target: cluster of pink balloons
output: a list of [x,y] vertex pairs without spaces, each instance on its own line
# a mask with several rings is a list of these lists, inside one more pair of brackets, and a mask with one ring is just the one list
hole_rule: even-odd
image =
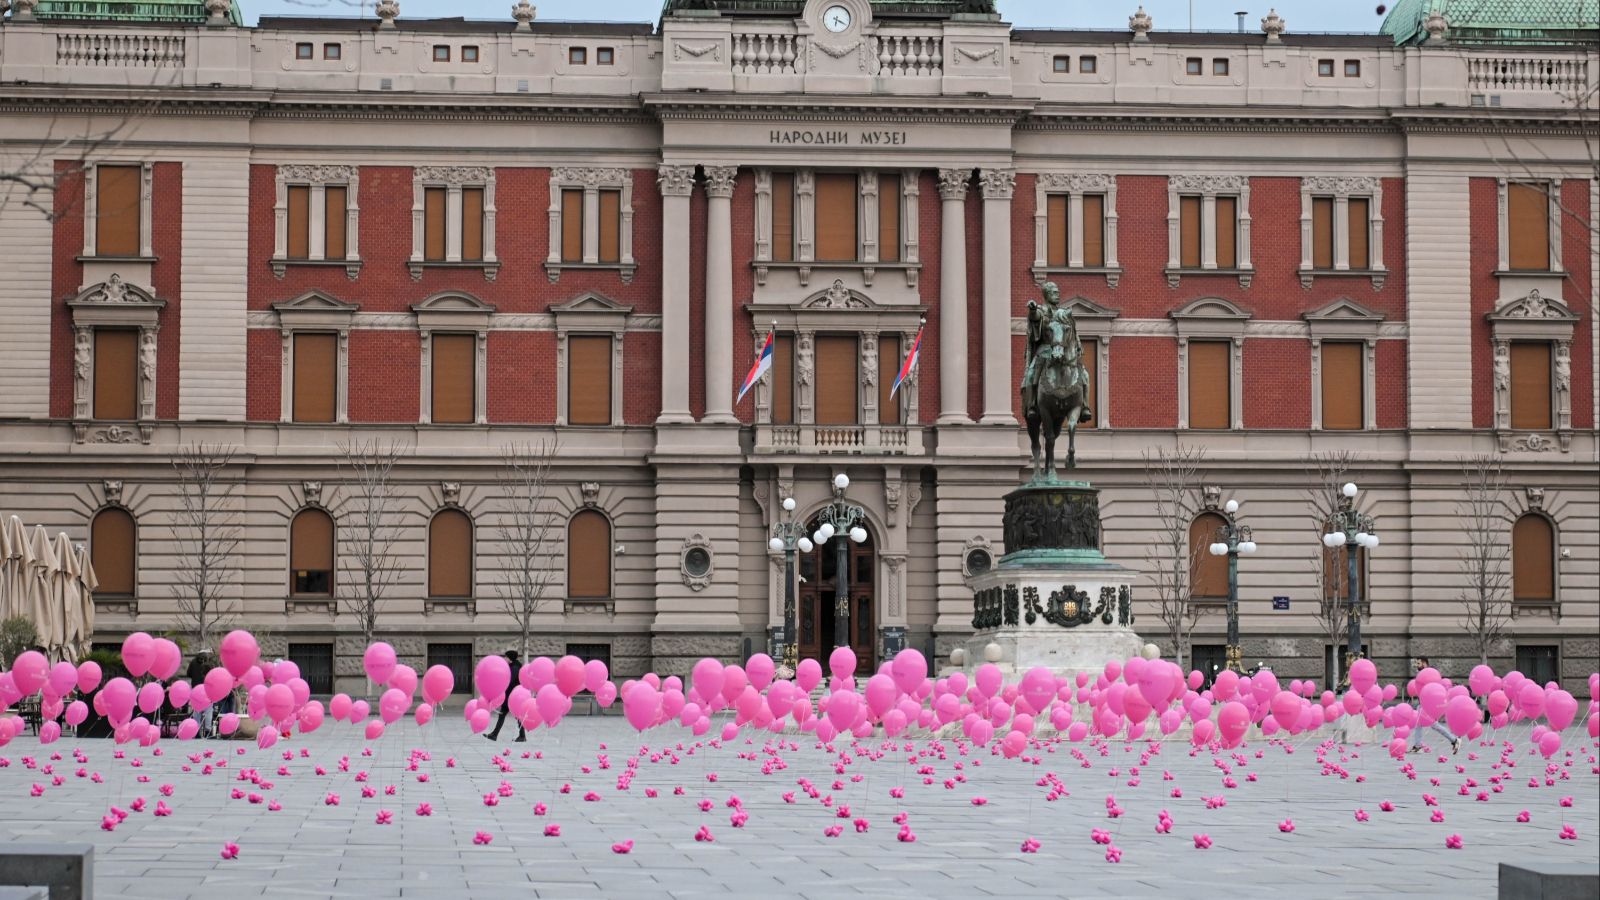
[[618,690],[610,680],[606,664],[595,659],[587,662],[570,655],[553,660],[548,657],[537,657],[513,672],[506,658],[496,655],[480,659],[474,671],[475,696],[464,705],[463,714],[474,734],[486,730],[494,711],[503,707],[529,731],[541,726],[555,727],[572,708],[574,696],[585,690],[592,692],[601,707],[609,708],[618,697]]

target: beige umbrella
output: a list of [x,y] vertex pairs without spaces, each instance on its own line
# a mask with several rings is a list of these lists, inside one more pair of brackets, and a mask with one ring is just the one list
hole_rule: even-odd
[[76,647],[76,659],[82,659],[91,651],[95,612],[93,593],[98,587],[98,580],[86,547],[81,544],[76,547],[80,582],[79,609],[78,619],[80,631]]
[[53,613],[50,600],[54,574],[59,567],[51,542],[43,526],[35,526],[31,536],[30,546],[33,556],[27,596],[28,615],[34,623],[40,643],[48,648],[52,627]]
[[2,524],[10,539],[10,563],[7,575],[7,593],[10,597],[6,617],[29,616],[31,612],[28,595],[32,572],[32,550],[20,517],[12,515]]
[[12,608],[10,574],[14,564],[10,531],[4,518],[0,518],[0,621],[10,617]]
[[57,535],[53,548],[59,567],[51,574],[51,594],[48,599],[51,612],[51,632],[47,646],[52,654],[63,659],[69,658],[81,627],[76,623],[81,614],[79,573],[77,565],[77,554],[68,535],[63,532]]

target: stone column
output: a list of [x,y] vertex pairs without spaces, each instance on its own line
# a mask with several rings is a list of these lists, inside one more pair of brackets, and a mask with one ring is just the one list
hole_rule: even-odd
[[690,300],[690,198],[694,183],[694,166],[662,165],[658,173],[658,186],[663,196],[662,369],[662,406],[658,424],[679,424],[692,422],[689,400],[689,370],[690,348],[689,320]]
[[967,314],[964,209],[971,170],[964,169],[940,169],[939,174],[941,200],[941,271],[939,337],[941,407],[938,424],[963,424],[969,421],[966,407],[967,391]]
[[983,411],[980,422],[986,425],[1016,426],[1012,403],[1010,312],[1011,202],[1015,184],[1015,171],[1010,169],[986,169],[980,173],[980,190],[983,201]]
[[733,350],[732,323],[733,301],[731,244],[731,203],[737,172],[737,166],[709,166],[705,168],[708,196],[706,246],[707,290],[704,351],[705,355],[706,407],[705,421],[716,423],[736,423],[732,408],[732,362]]

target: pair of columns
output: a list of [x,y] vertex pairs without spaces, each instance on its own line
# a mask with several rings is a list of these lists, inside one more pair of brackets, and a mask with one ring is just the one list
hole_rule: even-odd
[[[1015,182],[1014,169],[982,169],[978,183],[983,203],[983,276],[982,289],[983,361],[982,424],[1013,425],[1010,324],[1011,203]],[[663,200],[663,340],[662,425],[694,422],[689,405],[690,202],[695,180],[695,166],[661,165],[657,177]],[[733,411],[732,256],[731,200],[737,175],[737,166],[706,166],[707,216],[706,243],[706,311],[704,332],[706,409],[702,421],[715,424],[737,424]],[[938,171],[942,209],[939,341],[941,399],[939,425],[967,424],[968,336],[965,207],[971,179],[971,169],[945,169]]]

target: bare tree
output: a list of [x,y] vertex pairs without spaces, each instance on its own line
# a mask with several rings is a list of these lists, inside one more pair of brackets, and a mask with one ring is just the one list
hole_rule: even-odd
[[1490,650],[1501,643],[1511,619],[1510,574],[1507,562],[1508,548],[1506,529],[1510,519],[1504,497],[1506,479],[1500,458],[1494,454],[1476,454],[1460,459],[1464,495],[1458,502],[1458,515],[1466,542],[1461,551],[1460,568],[1463,580],[1460,597],[1463,608],[1462,628],[1472,637],[1482,664],[1488,664]]
[[498,589],[504,608],[518,624],[521,654],[525,659],[529,653],[530,635],[535,617],[549,600],[544,594],[558,576],[558,569],[547,562],[548,547],[557,517],[548,505],[550,473],[559,448],[558,442],[551,440],[508,448],[503,454],[503,467],[498,479],[505,508],[500,518],[498,534],[505,556]]
[[1179,444],[1172,451],[1159,447],[1143,453],[1145,478],[1154,500],[1157,525],[1146,551],[1147,568],[1153,580],[1157,601],[1157,616],[1165,626],[1180,668],[1188,655],[1190,638],[1203,610],[1193,599],[1191,588],[1204,547],[1189,547],[1189,527],[1200,508],[1199,469],[1204,457],[1204,448]]
[[339,555],[341,568],[348,576],[340,579],[339,592],[345,609],[357,617],[364,647],[372,642],[386,593],[398,581],[403,561],[394,551],[400,537],[398,499],[394,494],[393,473],[395,465],[412,448],[393,441],[357,441],[339,444],[340,468],[349,472],[349,481],[338,505],[342,551]]
[[156,114],[166,101],[157,92],[175,82],[176,75],[145,86],[149,93],[131,96],[125,111],[99,118],[91,114],[80,117],[52,117],[42,133],[28,142],[33,146],[16,151],[0,154],[0,211],[13,203],[38,214],[50,222],[82,212],[80,190],[75,201],[63,202],[57,195],[61,188],[85,176],[96,164],[116,157],[118,161],[129,161],[119,151],[136,133],[145,120]]
[[182,631],[194,637],[196,650],[212,647],[212,636],[225,628],[228,617],[223,608],[227,589],[237,574],[235,555],[241,536],[235,499],[237,482],[227,477],[237,452],[233,446],[194,443],[180,450],[171,462],[177,478],[179,506],[170,527],[177,550],[176,580],[171,589],[179,610],[178,623]]
[[[1342,487],[1360,458],[1349,449],[1314,453],[1305,459],[1309,485],[1305,493],[1310,531],[1320,548],[1323,534],[1327,534],[1334,514],[1340,507]],[[1341,591],[1340,573],[1345,569],[1329,559],[1330,550],[1323,548],[1316,551],[1309,562],[1317,589],[1317,619],[1328,645],[1338,648],[1347,638],[1349,606]],[[1335,650],[1332,671],[1326,673],[1328,685],[1342,683],[1341,654]]]

